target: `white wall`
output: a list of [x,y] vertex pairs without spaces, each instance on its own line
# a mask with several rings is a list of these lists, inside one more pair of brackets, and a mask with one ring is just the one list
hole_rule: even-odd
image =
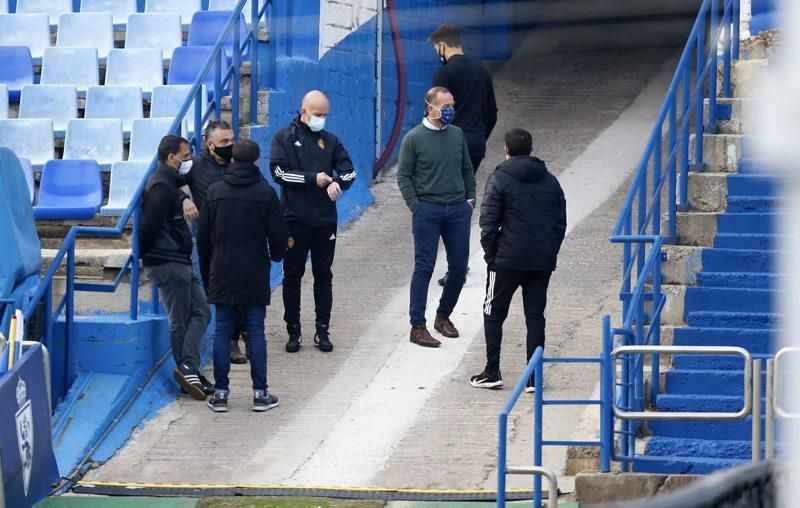
[[384,0],[320,0],[320,25],[319,29],[320,37],[319,55],[320,59],[329,50],[349,34],[368,21],[377,14],[379,2]]

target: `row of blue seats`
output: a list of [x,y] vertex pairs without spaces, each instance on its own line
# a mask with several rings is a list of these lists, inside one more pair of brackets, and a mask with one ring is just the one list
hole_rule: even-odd
[[[137,0],[81,0],[79,12],[106,12],[112,15],[115,24],[125,24],[129,15],[137,13]],[[48,14],[51,25],[57,25],[60,15],[73,12],[73,0],[17,0],[16,7],[16,13],[39,13]],[[183,23],[188,24],[195,12],[202,11],[202,0],[146,0],[144,12],[149,13],[174,13],[180,15]],[[208,11],[232,10],[239,0],[208,0]],[[0,0],[0,13],[10,13],[8,0]],[[251,12],[252,0],[248,0],[244,10],[245,14]],[[258,4],[263,8],[264,0]]]
[[[116,162],[124,161],[124,141],[121,119],[73,119],[68,121],[64,143],[63,159],[94,159],[106,169]],[[27,157],[35,167],[40,167],[55,157],[52,120],[45,118],[39,119],[12,119],[0,120],[0,146],[11,149],[19,156]],[[150,161],[155,154],[161,138],[168,133],[173,120],[172,118],[155,118],[133,120],[128,161]]]
[[[100,84],[97,50],[93,48],[54,48],[46,48],[40,80],[40,84],[71,85],[76,87],[80,96],[84,96],[87,89]],[[105,76],[105,85],[139,86],[147,99],[156,87],[164,85],[164,71],[161,51],[148,49],[115,49],[110,51]],[[22,88],[35,82],[34,66],[29,49],[23,46],[0,46],[0,84],[7,85],[10,101],[18,103]],[[167,73],[166,84],[171,85],[193,84],[212,52],[212,46],[183,46],[175,49]],[[205,80],[209,99],[214,92],[214,71],[206,73]]]
[[103,206],[103,190],[99,164],[93,160],[51,160],[44,164],[37,193],[35,186],[33,170],[30,160],[24,157],[18,157],[29,189],[31,201],[34,205],[34,217],[38,219],[55,219],[66,220],[91,219],[98,212],[106,216],[119,216],[127,207],[151,162],[118,162],[111,166],[109,197],[107,205]]
[[[78,96],[77,87],[70,85],[24,85],[21,91],[19,103],[18,118],[48,118],[52,120],[55,137],[63,139],[69,119],[78,118]],[[122,120],[124,133],[129,136],[134,121],[143,118],[143,92],[139,86],[123,86],[108,85],[88,87],[86,95],[84,118],[116,118]],[[149,118],[174,118],[190,91],[192,85],[162,85],[155,87],[151,95]],[[8,119],[9,103],[7,85],[0,84],[0,119]],[[184,118],[194,120],[193,102]],[[208,105],[207,101],[202,101],[202,114],[206,112]],[[188,133],[192,134],[194,129],[194,121],[190,121]]]
[[[92,47],[97,49],[98,56],[104,63],[110,51],[114,49],[114,27],[112,13],[71,13],[61,14],[56,42],[56,47]],[[162,51],[163,58],[167,61],[171,58],[174,49],[183,45],[183,29],[179,14],[148,14],[132,14],[128,19],[125,42],[125,49],[157,49]],[[0,14],[0,46],[27,46],[37,64],[50,46],[50,25],[47,14]],[[231,15],[231,11],[198,11],[191,17],[187,46],[206,46],[214,44]],[[239,16],[241,40],[245,39],[247,35],[244,15]],[[233,38],[231,33],[226,42],[226,50],[230,53],[233,49]]]

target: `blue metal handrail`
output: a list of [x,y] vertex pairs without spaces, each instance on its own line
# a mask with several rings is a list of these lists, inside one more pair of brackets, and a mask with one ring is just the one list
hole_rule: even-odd
[[[731,97],[731,63],[739,57],[740,0],[704,0],[672,80],[610,239],[623,245],[622,282],[620,293],[623,321],[619,329],[604,325],[604,333],[616,337],[625,345],[660,345],[661,313],[667,300],[661,290],[661,276],[662,246],[677,241],[677,213],[688,209],[688,176],[690,170],[702,170],[705,166],[703,156],[703,133],[715,133],[718,115],[717,96],[719,91],[724,97]],[[623,359],[621,381],[615,388],[618,406],[640,411],[644,403],[644,358],[639,356],[632,359]],[[635,457],[635,439],[641,422],[624,420],[613,434],[621,435],[620,454],[613,457],[627,468]],[[656,403],[659,387],[659,361],[654,356],[651,360],[650,401]],[[717,74],[721,58],[722,64],[722,88],[718,91]],[[705,99],[708,99],[708,122],[704,124]],[[690,138],[693,133],[695,141],[694,154],[690,154]],[[662,213],[666,213],[666,231],[662,231]],[[666,137],[666,158],[663,152]],[[718,48],[721,41],[722,55]]]
[[[44,302],[44,343],[49,349],[52,342],[52,330],[62,311],[65,311],[65,386],[69,386],[74,377],[72,362],[70,358],[74,335],[74,291],[105,292],[115,292],[126,270],[130,270],[130,319],[138,319],[139,250],[138,225],[141,212],[141,200],[147,180],[158,165],[155,155],[146,173],[133,195],[128,206],[119,218],[114,227],[72,226],[63,241],[45,274],[23,309],[24,316],[27,320],[35,311],[40,302]],[[202,127],[212,113],[218,118],[221,112],[222,90],[231,81],[230,93],[232,97],[232,126],[237,139],[239,132],[239,69],[242,54],[247,52],[251,63],[250,123],[256,123],[259,81],[258,36],[261,20],[272,6],[272,0],[267,0],[260,10],[257,2],[252,2],[250,32],[245,43],[241,44],[239,17],[242,13],[247,0],[239,0],[212,48],[211,53],[199,72],[169,129],[169,133],[179,135],[183,120],[194,100],[194,135],[191,141],[195,152],[200,152]],[[121,237],[126,227],[132,219],[131,253],[113,284],[75,284],[75,245],[78,236],[103,237]],[[54,276],[66,258],[66,286],[64,294],[53,313],[52,289]],[[203,84],[212,67],[215,74],[215,88],[212,103],[205,115],[202,114],[202,104],[209,99],[203,93]],[[232,61],[229,66],[223,44],[231,33],[234,47],[240,50],[233,52]],[[152,296],[152,313],[158,314],[158,293],[153,287]],[[220,78],[225,71],[225,82]],[[269,28],[273,26],[270,14]]]

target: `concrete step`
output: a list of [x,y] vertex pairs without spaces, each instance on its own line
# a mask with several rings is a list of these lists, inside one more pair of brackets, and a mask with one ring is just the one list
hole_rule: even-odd
[[718,173],[705,172],[701,173],[688,173],[687,194],[689,205],[692,211],[699,212],[713,212],[720,213],[725,212],[727,205],[728,190],[727,173]]
[[708,474],[742,465],[748,462],[746,459],[727,459],[694,457],[674,456],[662,457],[664,456],[639,456],[634,460],[633,467],[633,471],[639,473],[676,474]]
[[[657,398],[657,407],[659,411],[668,412],[718,412],[735,413],[741,410],[743,406],[743,398],[741,395],[737,396],[723,396],[719,395],[714,391],[713,387],[709,386],[707,394],[659,394]],[[740,393],[744,390],[740,382],[737,386]],[[762,396],[762,407],[764,407],[764,400]]]
[[[251,66],[251,62],[243,62],[240,66],[240,76],[239,89],[240,97],[239,122],[241,126],[250,125],[250,98],[251,92],[250,88]],[[259,90],[257,97],[257,124],[262,125],[267,125],[268,112],[269,90]],[[221,102],[221,118],[231,123],[232,115],[232,96],[224,96]]]
[[[750,328],[738,328],[689,326],[676,328],[672,332],[672,343],[677,346],[727,346],[742,347],[754,354],[765,354],[773,350],[772,345],[779,332],[778,328],[772,327]],[[742,362],[738,359],[739,369]],[[704,366],[700,369],[711,368]]]
[[[749,134],[752,130],[756,112],[756,103],[755,99],[749,98],[717,98],[717,126],[720,134]],[[708,125],[709,100],[706,98],[704,106],[704,124]]]
[[773,213],[788,209],[789,202],[786,198],[773,196],[729,196],[726,210],[732,213]]
[[782,319],[781,315],[773,312],[743,311],[727,311],[698,310],[686,313],[686,322],[690,327],[713,328],[769,329],[775,329],[780,323]]
[[772,174],[781,173],[783,165],[779,160],[771,160],[760,158],[743,156],[738,162],[737,166],[740,173]]
[[[731,71],[731,81],[734,98],[753,98],[758,97],[758,93],[764,78],[768,75],[770,61],[766,58],[733,61]],[[720,74],[718,77],[718,89],[721,94],[722,88],[722,78]]]
[[647,443],[645,454],[652,457],[667,457],[679,455],[690,457],[699,457],[713,459],[751,459],[751,440],[728,440],[720,439],[716,440],[667,438],[654,435]]
[[778,298],[782,296],[782,292],[776,290],[747,288],[726,288],[693,286],[686,289],[684,303],[685,312],[704,311],[737,312],[750,312],[769,313],[775,310]]
[[774,234],[777,230],[780,220],[786,217],[784,214],[776,213],[724,213],[716,216],[716,228],[718,233],[742,233],[765,234]]
[[697,283],[702,286],[711,287],[745,288],[768,289],[774,289],[778,287],[781,275],[777,274],[761,273],[714,272],[703,272],[697,274]]
[[[717,396],[737,397],[741,399],[743,393],[744,374],[743,370],[712,370],[690,369],[676,369],[664,373],[664,393],[672,396],[687,395],[699,395],[704,397]],[[766,384],[766,373],[762,370],[762,396],[765,396]]]
[[[663,247],[664,258],[661,269],[663,283],[669,285],[690,286],[698,284],[698,274],[703,272],[722,273],[742,273],[765,274],[773,273],[778,251],[755,249],[707,248],[700,246],[674,245],[668,245]],[[701,237],[697,242],[706,242],[710,240]]]
[[[730,421],[695,421],[648,421],[648,427],[654,436],[677,438],[688,438],[710,440],[714,440],[719,437],[723,437],[727,440],[749,440],[751,436],[752,419],[748,415],[746,419]],[[762,415],[762,429],[764,420]]]
[[718,233],[715,238],[714,243],[714,247],[718,248],[747,250],[768,249],[774,249],[781,241],[782,236],[763,234],[740,234]]
[[778,251],[770,250],[745,250],[712,248],[702,250],[702,270],[714,272],[736,272],[759,273],[772,273],[777,259]]
[[784,182],[783,174],[775,173],[741,173],[726,175],[728,196],[777,196]]
[[[737,162],[742,156],[742,147],[741,145],[743,136],[740,134],[703,134],[703,159],[706,166],[706,172],[726,172],[731,173],[737,171]],[[694,153],[695,147],[696,135],[693,134],[690,138],[690,153]]]

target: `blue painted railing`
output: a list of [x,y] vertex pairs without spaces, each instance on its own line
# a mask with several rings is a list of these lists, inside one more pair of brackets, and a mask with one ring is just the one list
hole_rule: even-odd
[[[704,167],[704,133],[717,133],[717,119],[730,115],[730,110],[717,104],[717,96],[731,97],[731,63],[739,58],[740,0],[704,0],[679,63],[611,237],[611,242],[623,244],[622,283],[620,297],[622,304],[622,324],[617,328],[604,327],[604,333],[619,338],[622,345],[660,345],[661,312],[666,301],[661,286],[662,245],[677,242],[677,213],[688,209],[688,171],[702,171]],[[644,358],[640,356],[622,359],[621,382],[615,386],[618,406],[628,411],[642,411],[647,398],[655,406],[659,388],[659,357],[652,355],[649,394],[645,393]],[[614,433],[620,436],[620,453],[613,456],[626,471],[635,458],[635,441],[641,421],[623,421]],[[690,139],[693,134],[695,142],[692,154]],[[706,98],[708,102],[707,115],[703,111]],[[661,229],[665,213],[666,230]],[[721,75],[721,90],[718,83],[718,71]]]
[[[139,306],[139,250],[138,227],[141,211],[141,199],[147,179],[157,166],[157,157],[154,156],[147,173],[136,189],[128,206],[114,227],[74,226],[70,229],[37,288],[23,310],[26,320],[30,319],[40,304],[44,305],[44,318],[43,336],[38,338],[52,351],[53,330],[56,323],[64,313],[64,358],[51,357],[52,362],[63,362],[64,385],[67,389],[78,375],[74,372],[73,349],[75,345],[74,308],[76,291],[114,293],[126,274],[130,274],[130,293],[129,314],[131,319],[138,320]],[[252,2],[249,34],[240,34],[239,16],[243,13],[246,0],[239,0],[213,47],[211,54],[201,69],[169,130],[171,134],[180,135],[182,122],[194,100],[194,136],[191,142],[196,154],[202,149],[202,127],[211,116],[220,117],[223,91],[229,89],[232,100],[232,127],[238,139],[240,102],[239,89],[239,68],[244,54],[251,61],[250,122],[256,124],[259,81],[259,32],[262,19],[268,28],[273,30],[272,1],[268,0],[259,8],[259,2]],[[120,238],[131,222],[131,253],[113,284],[92,284],[75,282],[75,250],[77,237],[93,237]],[[64,294],[54,306],[53,298],[53,279],[64,261],[66,265]],[[203,114],[201,101],[209,101],[203,94],[203,84],[210,71],[214,73],[214,92],[210,108]],[[224,47],[225,41],[231,33],[234,49],[229,65]],[[151,313],[159,314],[158,292],[153,285]],[[269,50],[274,57],[274,48]]]

